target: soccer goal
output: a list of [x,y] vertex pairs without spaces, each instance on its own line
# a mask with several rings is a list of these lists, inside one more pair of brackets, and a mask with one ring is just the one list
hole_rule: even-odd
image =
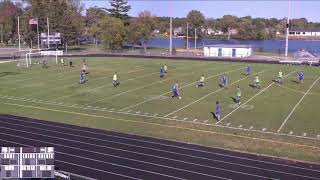
[[30,67],[33,64],[41,64],[45,62],[48,64],[58,64],[58,61],[59,57],[63,55],[63,51],[58,51],[59,50],[55,51],[48,51],[30,52],[26,53],[25,58],[25,60],[24,64],[26,64],[26,67]]

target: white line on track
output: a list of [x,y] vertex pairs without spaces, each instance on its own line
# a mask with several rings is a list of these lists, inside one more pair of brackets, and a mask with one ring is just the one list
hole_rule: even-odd
[[[112,172],[99,169],[81,165],[72,163],[59,160],[55,159],[55,161],[71,165],[84,168],[87,169],[89,169],[102,172],[109,174],[117,175],[118,176],[127,178],[132,179],[134,179],[141,180],[137,178],[124,175]],[[2,139],[1,140],[1,141],[5,141],[5,142],[17,144],[22,145],[28,147],[34,147],[32,146],[27,144],[15,142]],[[58,151],[55,152],[68,155],[70,154],[60,152]]]
[[310,91],[317,82],[319,81],[320,77],[318,78],[314,81],[314,82],[304,94],[298,102],[287,116],[286,118],[281,125],[277,131],[278,132],[280,132],[283,127],[291,116],[295,110],[299,105],[305,97]]
[[[216,90],[207,94],[196,100],[176,110],[171,112],[164,116],[165,117],[167,117],[184,109],[204,99],[211,95],[219,92],[223,90],[224,90],[224,88],[220,88]],[[239,82],[243,80],[248,78],[249,77],[245,77],[240,79],[236,81],[235,81],[225,87],[230,87],[230,86]],[[258,73],[257,74],[264,72],[262,71]]]
[[[137,106],[153,100],[165,95],[170,93],[173,91],[169,91],[160,95],[146,100],[138,103],[134,105],[129,106],[122,109],[119,111],[123,111]],[[214,78],[212,77],[220,76],[220,75],[228,73],[242,69],[244,68],[239,68],[234,70],[233,70],[225,72],[224,72],[217,74],[207,77],[207,79]],[[199,81],[195,81],[193,82],[192,82],[188,84],[181,87],[179,88],[181,89],[192,85],[198,82]]]
[[[29,123],[42,125],[50,127],[59,128],[63,129],[76,131],[81,132],[83,132],[95,135],[100,135],[117,138],[121,139],[134,141],[146,143],[159,145],[161,146],[172,147],[180,149],[187,150],[209,154],[226,157],[234,158],[239,159],[256,162],[269,164],[298,169],[307,170],[320,173],[320,170],[311,169],[289,165],[275,163],[267,161],[253,159],[245,157],[236,156],[234,155],[230,155],[214,152],[203,150],[186,147],[168,144],[157,142],[150,141],[127,137],[120,136],[91,131],[79,129],[70,128],[63,126],[47,124],[48,123],[36,122],[28,121]],[[23,120],[11,117],[4,117],[2,118],[9,119],[19,121],[25,121]],[[109,140],[101,139],[99,140],[104,141],[110,142]],[[116,141],[111,141],[111,142],[118,143],[120,143]],[[157,149],[157,150],[162,151],[164,150],[161,150]],[[134,146],[138,146],[136,145],[131,145]],[[146,148],[145,145],[144,148]],[[86,137],[88,136],[83,136]],[[194,156],[197,157],[199,156]]]
[[[268,89],[273,85],[276,83],[274,82],[273,82],[268,85],[268,86],[257,93],[245,102],[243,103],[239,106],[233,110],[225,116],[219,121],[215,124],[218,124],[222,122],[224,120],[229,116],[240,108],[247,104],[248,103],[257,96],[259,95]],[[288,74],[283,77],[286,77],[290,75],[295,72],[297,71],[293,71]]]
[[[109,142],[122,145],[136,147],[144,149],[146,149],[168,153],[185,156],[195,158],[207,160],[214,162],[218,162],[228,164],[244,167],[257,169],[261,170],[286,174],[303,177],[309,177],[307,176],[306,176],[280,171],[269,169],[261,168],[254,166],[247,165],[236,163],[224,161],[202,157],[170,151],[142,146],[137,145],[133,144],[123,143],[117,141],[101,139],[97,138],[84,136],[76,134],[68,133],[57,131],[41,129],[41,130],[45,131],[74,136],[74,137],[78,137],[77,136],[89,139],[96,140],[104,142]],[[204,165],[196,163],[189,162],[181,160],[173,159],[168,158],[156,155],[146,154],[128,150],[124,149],[115,148],[108,146],[95,145],[98,147],[102,147],[126,152],[134,153],[147,156],[159,158],[169,160],[200,166],[208,168],[211,168],[225,171],[229,171],[234,173],[238,173],[262,178],[273,179],[271,178],[257,175],[238,171],[234,171],[221,168]],[[90,143],[86,143],[84,142],[66,139],[53,136],[43,135],[46,136],[51,137],[68,141],[71,141],[90,145]],[[28,126],[23,125],[19,125],[17,126],[28,127],[34,129],[40,129]],[[10,128],[4,127],[4,129],[15,130]],[[5,122],[3,123],[7,124],[16,125],[10,123]],[[30,132],[30,134],[36,134],[40,135],[42,134],[34,133]],[[20,130],[16,130],[19,131],[25,132],[27,131]]]
[[[150,162],[127,158],[109,154],[105,153],[98,152],[71,146],[66,146],[66,145],[49,142],[43,141],[37,139],[27,138],[25,137],[8,134],[6,135],[10,136],[25,139],[33,141],[42,142],[42,143],[51,144],[56,146],[60,146],[74,149],[91,153],[99,154],[105,156],[116,157],[114,158],[124,159],[141,163],[149,164],[151,165],[163,167],[165,168],[177,170],[191,173],[210,177],[215,178],[224,179],[228,179],[221,177],[207,174],[194,171],[167,166],[159,164],[152,163]],[[183,179],[181,178],[172,176],[160,173],[157,173],[152,171],[148,171],[141,169],[121,165],[113,163],[108,163],[113,165],[136,170],[155,174],[173,178],[178,179]],[[67,141],[78,142],[78,143],[90,145],[104,148],[115,149],[120,150],[120,149],[104,146],[88,143],[62,138],[45,135],[39,134],[37,135],[51,137],[57,139],[59,139]],[[130,152],[138,154],[146,155],[147,156],[149,154],[139,153],[127,150],[121,150],[123,151]],[[31,134],[36,134],[38,133],[33,133],[20,130],[16,130],[18,131],[25,132]],[[227,171],[232,172],[234,171],[228,170],[224,170]],[[243,174],[245,173],[238,172],[238,173]],[[5,134],[3,133],[0,132],[0,134]],[[1,129],[5,127],[0,127]],[[6,128],[4,129],[9,129],[11,128]],[[94,160],[92,161],[96,161],[98,160]]]

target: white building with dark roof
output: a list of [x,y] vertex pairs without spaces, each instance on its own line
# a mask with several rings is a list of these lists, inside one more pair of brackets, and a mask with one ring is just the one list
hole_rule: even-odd
[[320,38],[320,28],[293,28],[289,29],[289,36],[319,36]]
[[248,57],[252,55],[253,51],[252,47],[249,45],[234,45],[228,44],[230,45],[222,44],[218,44],[216,45],[204,45],[204,56],[219,57],[238,57],[236,58]]

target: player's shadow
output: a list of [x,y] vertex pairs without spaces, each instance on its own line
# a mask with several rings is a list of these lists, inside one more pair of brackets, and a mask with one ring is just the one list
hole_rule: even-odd
[[214,112],[211,112],[211,113],[213,117],[213,119],[216,119],[214,120],[219,121],[217,117]]
[[89,80],[85,80],[81,83],[79,84],[84,84]]
[[291,82],[293,82],[297,84],[299,84],[299,81],[295,80],[291,80]]
[[255,88],[257,87],[253,84],[249,84],[249,85],[251,88]]
[[1,72],[0,75],[0,77],[3,77],[11,75],[17,75],[22,73],[14,72]]
[[241,75],[246,76],[250,76],[245,73],[241,73]]
[[274,79],[273,78],[272,82],[277,83],[278,83],[278,81]]
[[237,101],[235,97],[230,97],[233,101],[235,104]]

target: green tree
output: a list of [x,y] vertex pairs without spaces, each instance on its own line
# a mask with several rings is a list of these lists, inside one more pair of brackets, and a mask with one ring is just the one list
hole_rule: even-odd
[[137,18],[131,20],[133,21],[130,23],[128,31],[129,31],[129,40],[131,43],[138,44],[142,44],[144,48],[145,52],[147,48],[147,44],[156,26],[156,18],[153,16],[152,16],[150,11],[143,11],[141,12],[140,12]]
[[201,28],[204,27],[205,23],[205,18],[204,16],[200,11],[196,10],[192,10],[188,13],[187,17],[187,21],[189,24],[189,33],[193,35],[195,32],[195,28],[197,28],[197,36],[201,36],[202,35],[201,32]]
[[132,6],[128,5],[128,1],[126,0],[109,0],[111,7],[112,8],[105,9],[108,11],[110,16],[122,19],[123,20],[127,20],[128,18],[128,14],[126,14],[130,11],[131,7]]
[[10,41],[14,42],[17,36],[17,19],[16,17],[20,16],[22,12],[22,10],[19,4],[15,4],[12,2],[8,0],[3,0],[5,1],[0,1],[0,42],[4,44],[8,44],[9,40]]
[[221,25],[220,23],[221,27],[221,30],[226,33],[230,31],[230,29],[233,29],[237,27],[237,22],[238,18],[235,16],[229,15],[225,15],[221,18],[223,19],[220,19]]
[[47,28],[47,24],[46,21],[48,16],[50,27],[50,32],[57,32],[61,33],[63,42],[64,44],[77,43],[80,35],[84,32],[84,19],[81,14],[83,10],[83,4],[81,0],[48,1],[30,0],[25,0],[26,4],[26,9],[24,14],[24,18],[22,22],[23,32],[23,36],[28,40],[27,36],[32,34],[28,28],[28,18],[38,18],[39,22],[39,32],[46,32]]
[[125,27],[123,23],[119,18],[109,17],[105,17],[101,19],[100,25],[101,37],[103,41],[104,45],[106,49],[108,48],[114,50],[121,49],[123,46],[125,42],[126,34]]

